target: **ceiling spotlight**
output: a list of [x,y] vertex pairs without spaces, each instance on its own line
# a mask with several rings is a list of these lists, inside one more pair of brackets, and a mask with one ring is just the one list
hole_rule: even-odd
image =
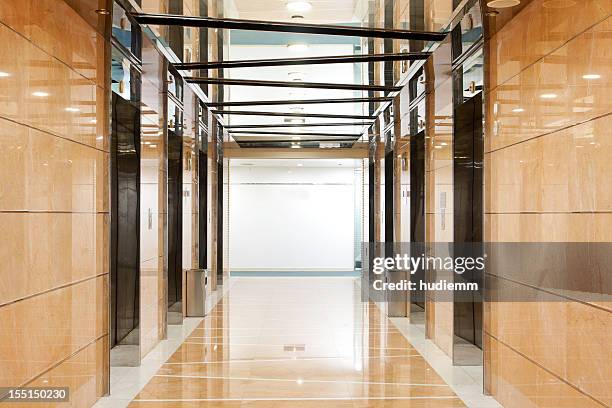
[[554,99],[558,97],[558,95],[553,93],[548,93],[550,94],[542,94],[540,97],[543,99]]
[[286,7],[289,11],[297,13],[306,12],[310,11],[312,7],[311,3],[305,1],[293,0],[286,3]]
[[69,107],[65,108],[65,111],[70,112],[77,112],[81,111],[77,108],[72,107]]
[[32,96],[39,97],[45,97],[49,96],[49,93],[41,91],[36,91],[32,93]]
[[301,72],[296,71],[292,72],[289,72],[288,75],[291,81],[299,82],[303,81],[303,73]]
[[601,77],[601,75],[597,74],[586,74],[582,76],[583,79],[588,80],[593,80],[600,79]]
[[0,78],[7,77],[11,76],[10,75],[10,74],[6,72],[0,71]]
[[522,2],[519,0],[490,0],[487,2],[487,6],[493,8],[504,8],[513,7],[518,5]]
[[308,44],[302,43],[291,43],[293,44],[288,44],[287,47],[290,52],[298,53],[307,51],[309,48]]
[[298,163],[297,166],[298,167],[303,167],[303,164],[302,163]]
[[515,108],[517,109],[513,109],[512,112],[517,113],[521,113],[525,111],[525,109],[521,108]]

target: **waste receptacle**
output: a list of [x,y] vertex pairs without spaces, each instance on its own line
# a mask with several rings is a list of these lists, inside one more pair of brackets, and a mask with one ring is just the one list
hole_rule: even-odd
[[206,288],[207,284],[208,271],[203,269],[191,269],[186,271],[186,286],[187,294],[186,292],[187,317],[205,317]]

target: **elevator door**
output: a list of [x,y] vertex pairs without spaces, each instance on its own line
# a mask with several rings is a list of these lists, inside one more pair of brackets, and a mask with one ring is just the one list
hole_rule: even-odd
[[[198,220],[199,224],[198,228],[199,238],[199,268],[205,269],[208,268],[207,255],[208,257],[208,201],[207,193],[208,183],[208,163],[207,144],[200,148],[198,156],[199,188],[199,211]],[[204,135],[205,139],[208,136]]]
[[129,336],[137,329],[139,322],[139,234],[140,221],[139,206],[140,174],[140,110],[132,103],[113,93],[112,98],[112,144],[111,211],[113,215],[111,225],[111,347],[120,344],[138,344],[137,336]]
[[[468,251],[468,246],[464,243],[477,243],[482,242],[483,236],[483,150],[484,146],[482,124],[482,97],[480,93],[456,107],[454,114],[454,157],[453,161],[454,193],[454,243],[457,250]],[[482,300],[478,293],[472,293],[468,299],[462,298],[454,304],[454,317],[455,335],[482,349]],[[471,282],[477,282],[482,288],[482,277],[467,271],[461,278]],[[476,255],[471,252],[470,256]]]
[[170,129],[168,132],[168,312],[168,323],[173,324],[180,324],[182,320],[182,202],[182,138]]
[[[411,254],[411,257],[420,257],[424,252],[425,248],[424,244],[425,240],[425,131],[421,132],[411,137],[410,144],[410,232],[411,251],[417,252]],[[419,289],[420,281],[425,281],[425,272],[423,268],[418,268],[411,276],[410,280],[417,283],[417,289],[411,291],[411,303],[417,306],[416,311],[424,309],[425,292]]]

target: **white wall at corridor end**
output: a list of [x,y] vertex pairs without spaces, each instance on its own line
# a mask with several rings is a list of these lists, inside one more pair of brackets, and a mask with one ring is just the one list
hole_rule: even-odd
[[280,270],[323,271],[354,270],[354,223],[355,203],[354,168],[338,166],[332,163],[336,167],[258,166],[232,166],[230,180],[230,229],[229,250],[230,270],[276,271]]

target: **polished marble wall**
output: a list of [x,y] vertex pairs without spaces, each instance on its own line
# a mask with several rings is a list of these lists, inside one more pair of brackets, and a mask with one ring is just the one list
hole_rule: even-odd
[[[430,251],[441,250],[441,246],[434,244],[453,242],[453,99],[453,83],[451,69],[451,49],[450,38],[446,39],[434,53],[425,66],[426,90],[426,133],[427,137],[425,145],[425,174],[426,194],[425,198],[426,242],[431,245]],[[443,351],[452,358],[453,354],[453,320],[454,311],[452,299],[444,298],[443,293],[435,291],[426,291],[426,318],[427,336]],[[443,280],[452,280],[452,272],[428,270],[428,279],[432,281]],[[443,257],[448,255],[438,253],[434,255]]]
[[[485,148],[485,240],[495,242],[609,242],[612,238],[612,196],[607,179],[611,169],[612,81],[612,36],[612,1],[594,0],[556,2],[533,0],[488,41],[488,82]],[[609,346],[612,324],[612,307],[609,302],[585,301],[571,295],[567,298],[543,292],[542,284],[527,286],[521,281],[508,281],[505,276],[490,277],[497,287],[515,290],[541,300],[537,302],[487,303],[485,313],[485,384],[487,391],[506,407],[544,406],[603,407],[612,405],[612,351]],[[590,270],[563,268],[555,274],[569,273],[581,281],[595,279]],[[534,279],[542,282],[543,275]]]
[[167,271],[165,255],[166,240],[165,225],[167,214],[167,198],[166,194],[167,174],[167,157],[165,127],[166,114],[165,101],[165,63],[164,59],[149,39],[144,36],[142,46],[142,78],[141,91],[142,105],[141,124],[142,128],[141,147],[141,164],[140,245],[140,354],[141,358],[148,354],[166,334],[165,294]]
[[[0,113],[0,169],[3,181],[0,186],[0,258],[0,386],[70,385],[71,406],[89,406],[108,390],[109,202],[109,148],[107,66],[108,45],[105,39],[104,17],[94,14],[91,1],[26,0],[0,2]],[[96,7],[104,7],[104,2],[95,2]]]

